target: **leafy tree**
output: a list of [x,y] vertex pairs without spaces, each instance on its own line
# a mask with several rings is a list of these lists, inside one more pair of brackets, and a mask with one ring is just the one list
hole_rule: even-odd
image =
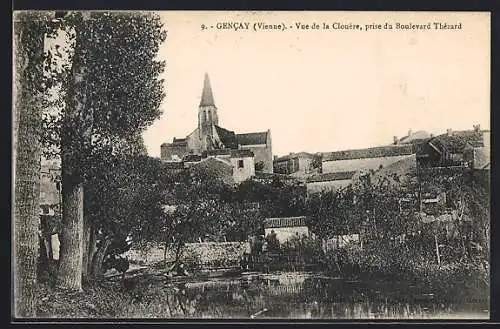
[[323,156],[321,153],[317,153],[315,154],[314,154],[312,159],[311,162],[311,167],[314,169],[318,170],[319,173],[323,172],[322,171],[322,160]]
[[245,201],[257,203],[259,206],[259,212],[262,218],[268,217],[291,216],[295,216],[305,211],[306,190],[304,186],[293,180],[287,180],[280,178],[276,178],[269,182],[262,182],[254,180],[248,180],[241,183],[237,188],[235,192],[235,198],[241,202]]
[[[126,154],[112,156],[104,161],[97,161],[95,166],[92,170],[92,174],[85,186],[86,190],[84,203],[86,220],[90,221],[93,225],[92,236],[96,236],[97,232],[101,232],[98,249],[96,238],[89,245],[90,261],[86,264],[88,273],[93,277],[99,277],[102,273],[101,268],[104,257],[110,253],[122,254],[131,245],[124,242],[128,239],[132,239],[130,243],[143,240],[148,237],[153,225],[165,217],[163,209],[165,190],[169,188],[167,184],[165,174],[160,160],[141,155],[133,156]],[[121,244],[121,248],[111,248],[117,244]]]
[[91,222],[83,220],[83,187],[89,176],[96,157],[105,161],[106,157],[98,155],[110,151],[114,154],[128,140],[139,134],[160,115],[160,104],[164,96],[162,81],[158,78],[164,67],[164,63],[156,60],[156,55],[166,35],[158,16],[147,13],[121,13],[94,12],[90,13],[72,13],[64,19],[64,27],[72,47],[69,60],[71,67],[66,71],[58,75],[54,83],[59,83],[61,96],[65,101],[59,121],[53,117],[50,126],[59,130],[55,135],[60,137],[60,154],[62,163],[63,217],[64,224],[61,239],[60,262],[58,277],[58,286],[79,290],[81,286],[81,280],[83,268],[82,250],[89,250],[87,240],[91,239],[89,232],[96,232]]
[[178,263],[182,248],[186,242],[194,242],[201,238],[206,237],[217,240],[226,236],[227,225],[231,220],[231,208],[229,207],[232,197],[232,187],[228,185],[216,177],[214,173],[192,169],[184,171],[173,178],[174,184],[173,188],[168,192],[165,198],[165,205],[172,206],[172,210],[168,212],[167,220],[163,220],[164,227],[159,229],[157,232],[165,244],[165,248],[169,245],[173,247],[176,252],[175,264]]

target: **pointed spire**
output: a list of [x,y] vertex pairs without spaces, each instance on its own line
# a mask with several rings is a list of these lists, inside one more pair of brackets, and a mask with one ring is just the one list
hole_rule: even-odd
[[207,73],[206,74],[205,72],[203,89],[200,104],[200,106],[215,106],[214,100],[210,83],[209,77]]

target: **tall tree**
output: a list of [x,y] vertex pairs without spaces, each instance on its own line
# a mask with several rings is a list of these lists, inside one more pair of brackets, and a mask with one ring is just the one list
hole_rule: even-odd
[[[69,77],[63,84],[62,91],[66,100],[66,105],[63,110],[61,130],[61,145],[63,201],[63,229],[61,237],[60,264],[58,274],[58,286],[69,289],[80,290],[84,264],[84,254],[90,253],[89,242],[94,231],[91,221],[84,221],[83,202],[83,189],[96,155],[103,152],[116,153],[126,140],[138,135],[161,114],[160,105],[164,96],[163,81],[158,78],[164,67],[164,63],[156,60],[159,46],[167,36],[157,15],[146,13],[120,13],[95,12],[91,13],[74,13],[65,18],[70,34],[73,47]],[[86,262],[91,261],[90,257],[86,256]]]
[[49,19],[46,14],[22,12],[14,15],[15,51],[15,84],[16,96],[14,110],[14,137],[15,177],[13,242],[14,246],[13,268],[14,272],[14,313],[16,317],[34,317],[36,313],[36,267],[38,255],[39,205],[40,190],[41,130],[42,97],[43,89],[40,83],[43,79],[43,64],[44,60],[43,51],[45,34],[47,30]]

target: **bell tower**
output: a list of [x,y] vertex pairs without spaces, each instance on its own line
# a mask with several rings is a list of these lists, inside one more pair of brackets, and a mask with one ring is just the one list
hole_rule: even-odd
[[210,140],[213,132],[213,125],[218,125],[218,121],[217,108],[215,104],[213,95],[208,74],[205,72],[203,88],[198,113],[198,121],[199,135],[203,142],[206,142],[208,136]]

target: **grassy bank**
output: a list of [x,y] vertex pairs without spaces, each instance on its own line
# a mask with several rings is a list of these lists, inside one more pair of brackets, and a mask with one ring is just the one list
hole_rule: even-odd
[[411,287],[419,287],[440,296],[445,300],[456,302],[473,303],[479,302],[487,304],[488,297],[490,293],[489,280],[489,270],[487,264],[477,259],[453,258],[444,259],[438,265],[433,253],[417,252],[402,248],[393,248],[389,246],[365,246],[364,250],[358,246],[350,246],[325,255],[326,270],[328,274],[348,278],[369,281],[381,281],[397,283]]
[[117,282],[85,286],[84,291],[76,293],[60,290],[46,284],[39,285],[39,300],[37,312],[37,317],[44,318],[76,319],[101,318],[171,318],[186,316],[183,307],[177,298],[179,292],[173,287],[167,288],[160,282],[137,279],[133,281],[133,287],[126,287],[127,283]]

